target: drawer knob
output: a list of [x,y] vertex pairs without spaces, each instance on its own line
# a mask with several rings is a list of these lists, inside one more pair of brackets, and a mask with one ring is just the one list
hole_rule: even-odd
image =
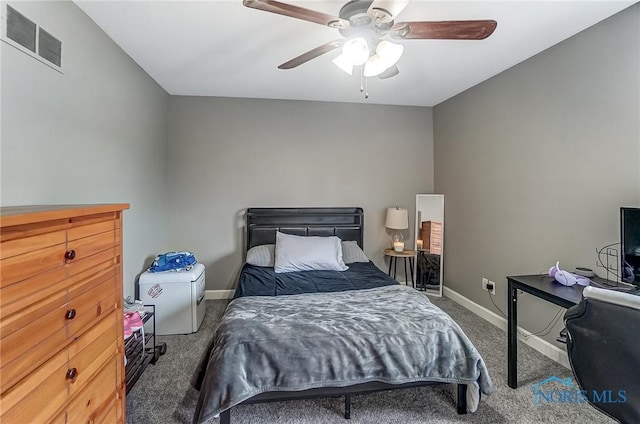
[[74,259],[76,257],[76,253],[74,249],[66,251],[65,255],[65,259],[69,261]]
[[65,317],[67,320],[71,320],[75,318],[76,314],[76,310],[74,309],[70,309],[66,311]]
[[76,380],[78,375],[77,369],[75,367],[68,370],[66,374],[66,379],[71,381],[73,384]]

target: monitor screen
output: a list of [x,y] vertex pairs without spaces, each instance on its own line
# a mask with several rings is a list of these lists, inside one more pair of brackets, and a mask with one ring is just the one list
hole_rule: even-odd
[[620,211],[621,215],[620,226],[621,224],[621,271],[622,281],[640,286],[640,208],[622,207]]

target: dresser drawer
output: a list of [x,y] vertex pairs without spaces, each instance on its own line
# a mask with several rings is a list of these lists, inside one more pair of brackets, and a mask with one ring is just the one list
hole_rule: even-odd
[[48,298],[60,291],[65,289],[68,284],[65,280],[67,275],[67,271],[63,266],[55,269],[0,289],[0,314],[4,317],[15,313],[33,304]]
[[[36,328],[30,328],[34,323],[44,316],[55,310],[59,310],[65,306],[67,302],[67,295],[65,290],[56,293],[50,297],[39,302],[30,305],[26,307],[18,314],[3,314],[0,318],[0,337],[3,339],[17,332],[19,333],[33,330],[37,333],[30,332],[19,338],[32,338],[39,340],[47,337],[48,333],[38,332],[43,330],[41,326],[36,326]],[[63,326],[65,321],[62,321]]]
[[91,417],[87,420],[87,424],[112,424],[118,422],[118,396],[114,395],[112,399],[106,404],[102,411],[96,411],[95,417]]
[[105,221],[98,222],[91,224],[75,226],[68,230],[67,237],[67,241],[72,241],[88,237],[96,234],[112,232],[116,230],[116,222],[111,215],[110,217],[106,217]]
[[66,350],[59,353],[21,381],[9,391],[0,396],[0,409],[1,413],[0,420],[3,424],[44,423],[62,407],[68,398],[68,384],[65,378],[68,367],[68,354]]
[[0,372],[0,392],[3,392],[14,384],[29,372],[37,367],[67,344],[67,304],[65,303],[50,312],[31,322],[27,325],[0,340],[0,354],[2,361]]
[[75,252],[75,259],[68,261],[68,263],[72,263],[88,257],[111,248],[112,249],[116,244],[115,231],[111,231],[106,233],[102,233],[79,239],[70,241],[67,242],[67,250]]
[[74,336],[85,331],[98,321],[117,308],[118,267],[112,266],[91,277],[86,276],[78,282],[71,282],[72,286],[67,290],[60,291],[50,298],[29,306],[18,313],[2,317],[0,324],[2,339],[0,339],[0,353],[2,360],[0,371],[0,393],[3,392],[62,348],[69,344]]
[[[2,270],[2,277],[0,285],[3,288],[50,270],[69,264],[77,263],[96,254],[113,248],[119,244],[115,222],[111,220],[88,225],[73,227],[66,231],[57,231],[24,238],[5,241],[0,244],[0,262]],[[74,267],[76,272],[87,269],[86,265]]]
[[0,244],[0,259],[4,260],[8,258],[40,250],[48,247],[65,244],[67,240],[66,231],[56,231],[34,236],[5,241]]
[[58,267],[63,267],[65,263],[66,243],[57,245],[11,257],[1,260],[0,265],[2,272],[2,276],[0,284],[3,288],[20,281]]
[[[80,393],[101,371],[108,364],[118,358],[117,343],[117,329],[118,323],[117,312],[114,312],[84,334],[65,349],[50,359],[8,391],[2,395],[0,407],[2,412],[0,423],[33,423],[48,422],[49,418],[61,410],[69,398],[73,397],[75,393]],[[112,387],[109,393],[116,393],[116,383],[111,382]],[[59,417],[53,421],[65,422]]]
[[111,247],[88,257],[73,261],[67,264],[67,271],[69,276],[73,277],[81,273],[90,272],[97,267],[104,265],[107,261],[111,264],[117,264],[120,260],[118,250],[115,246],[111,246]]
[[70,289],[69,292],[70,298],[68,307],[70,311],[74,311],[75,315],[73,319],[68,320],[68,336],[72,337],[76,334],[83,332],[94,323],[118,308],[118,301],[122,296],[115,293],[118,286],[118,280],[115,273],[109,273],[106,278],[102,277],[101,281],[90,284],[88,290],[80,293]]
[[90,282],[92,277],[109,269],[118,271],[117,266],[119,259],[116,255],[116,249],[97,254],[73,264],[58,268],[0,289],[0,316],[5,317],[15,313],[33,304],[49,298],[58,292],[77,285],[82,282]]
[[100,322],[84,334],[77,340],[69,346],[69,369],[75,370],[74,375],[76,376],[70,382],[70,393],[72,396],[82,387],[96,375],[96,374],[105,364],[118,355],[117,338],[117,312],[114,312]]
[[116,376],[117,358],[113,357],[98,373],[91,381],[82,388],[69,404],[66,410],[66,423],[87,423],[96,419],[114,397],[118,384]]

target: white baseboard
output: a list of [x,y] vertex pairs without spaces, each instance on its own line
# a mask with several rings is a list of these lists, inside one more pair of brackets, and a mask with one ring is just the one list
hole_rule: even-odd
[[[503,330],[507,331],[507,319],[488,309],[472,301],[458,293],[444,286],[443,294],[444,295],[495,326]],[[531,333],[522,327],[518,326],[519,333],[527,335],[527,339],[525,339],[519,334],[519,339],[534,349],[570,370],[570,367],[566,351],[556,346],[537,336],[531,335]]]
[[205,299],[208,300],[232,299],[235,292],[235,290],[205,290]]

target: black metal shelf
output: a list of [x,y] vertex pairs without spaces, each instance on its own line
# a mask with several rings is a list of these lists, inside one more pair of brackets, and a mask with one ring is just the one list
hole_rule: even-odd
[[132,388],[149,364],[155,364],[160,356],[166,352],[166,343],[156,343],[155,328],[156,328],[155,317],[155,305],[144,305],[145,313],[142,319],[144,326],[152,319],[153,331],[144,330],[144,345],[142,341],[142,332],[136,332],[126,340],[124,345],[127,362],[125,369],[125,378],[126,392],[128,393]]

